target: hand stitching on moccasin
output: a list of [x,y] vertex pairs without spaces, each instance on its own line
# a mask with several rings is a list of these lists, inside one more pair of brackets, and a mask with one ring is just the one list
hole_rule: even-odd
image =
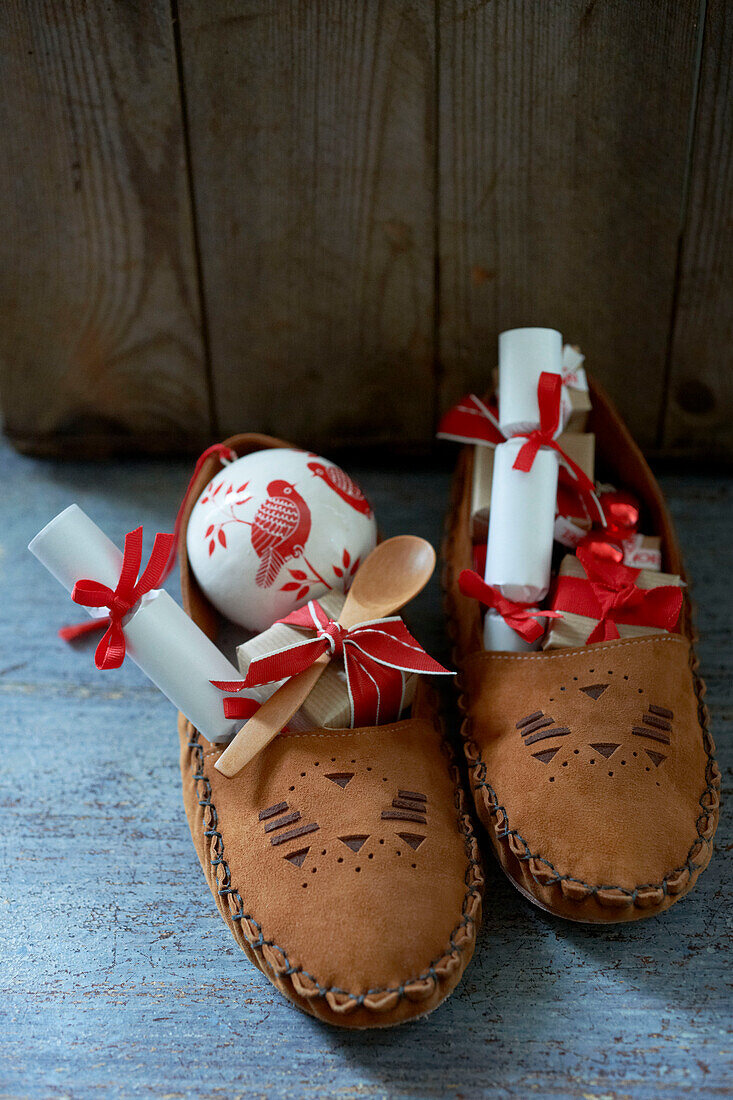
[[[259,935],[250,939],[243,930],[244,939],[250,949],[260,951],[265,947],[275,948],[286,964],[282,971],[274,968],[276,974],[306,978],[315,987],[313,991],[302,992],[294,986],[294,993],[299,996],[318,996],[339,995],[352,998],[355,1005],[375,1012],[380,1009],[365,1003],[365,999],[374,995],[396,993],[402,1000],[409,986],[432,979],[437,985],[443,976],[440,972],[455,952],[462,953],[475,938],[476,915],[481,903],[481,888],[483,877],[478,854],[478,842],[466,823],[470,822],[464,803],[464,796],[457,768],[444,739],[443,744],[454,789],[454,804],[468,864],[465,875],[466,891],[463,898],[461,919],[451,931],[447,949],[437,958],[430,962],[424,971],[397,984],[353,994],[341,988],[324,986],[303,968],[291,965],[285,950],[273,941],[265,939],[261,925],[251,914],[245,913],[243,900],[237,888],[231,885],[231,872],[224,855],[224,839],[218,828],[218,813],[212,798],[211,785],[203,771],[204,759],[221,751],[216,749],[205,753],[198,742],[199,732],[192,728],[187,745],[191,754],[191,775],[198,793],[198,784],[203,784],[202,797],[197,799],[200,807],[210,810],[211,818],[210,827],[204,829],[203,835],[211,840],[216,857],[208,862],[213,866],[218,896],[236,900],[238,912],[226,912],[230,920],[244,922],[241,927],[253,926]],[[462,942],[458,942],[460,930],[471,927],[475,931]],[[344,731],[356,735],[374,731]],[[332,734],[324,733],[312,736],[326,737]],[[399,727],[392,727],[394,732],[399,732]],[[293,736],[307,736],[307,732]]]

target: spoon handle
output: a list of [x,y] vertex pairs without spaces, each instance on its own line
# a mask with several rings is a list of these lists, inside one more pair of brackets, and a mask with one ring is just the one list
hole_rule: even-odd
[[329,663],[331,655],[323,654],[314,664],[298,674],[289,678],[259,709],[238,732],[214,765],[218,771],[229,778],[233,777],[278,734],[302,705]]

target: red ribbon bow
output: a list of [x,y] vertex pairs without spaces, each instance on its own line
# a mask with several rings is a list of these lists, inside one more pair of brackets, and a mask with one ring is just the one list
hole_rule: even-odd
[[665,585],[643,590],[635,584],[641,570],[599,558],[581,547],[576,554],[586,573],[586,578],[559,576],[553,604],[554,608],[599,620],[585,641],[589,643],[616,639],[620,636],[616,623],[656,627],[671,633],[677,624],[682,604],[682,592],[679,586]]
[[464,443],[472,443],[494,446],[505,441],[505,437],[499,426],[496,406],[486,406],[475,394],[468,394],[443,416],[438,426],[437,437]]
[[528,643],[534,643],[544,632],[544,627],[537,621],[537,617],[550,618],[562,618],[562,613],[558,611],[542,611],[530,604],[513,601],[505,597],[495,588],[488,584],[473,570],[464,569],[459,576],[459,588],[463,595],[476,599],[486,607],[496,610],[506,623]]
[[540,426],[532,431],[517,433],[517,437],[525,437],[526,441],[520,449],[512,467],[527,473],[531,470],[537,453],[541,447],[554,449],[574,476],[577,487],[598,517],[600,523],[605,525],[605,516],[596,496],[594,485],[578,464],[573,461],[565,452],[554,437],[560,422],[562,379],[560,375],[549,372],[542,372],[538,384],[538,401],[540,420]]
[[[173,535],[158,535],[148,568],[155,558],[156,566],[159,570],[157,577],[150,587],[159,587],[170,574],[175,564],[176,550],[180,540],[183,518],[191,492],[201,470],[208,459],[215,455],[222,463],[234,461],[238,457],[237,453],[224,444],[217,443],[207,447],[197,460],[194,470],[183,497],[176,518]],[[58,634],[64,641],[70,642],[82,636],[102,629],[110,620],[108,616],[100,619],[95,618],[59,629]],[[167,558],[161,563],[157,553],[158,537],[167,540]],[[119,667],[124,657],[124,643],[118,665],[109,664],[99,665],[97,657],[97,664],[99,668]],[[105,602],[95,605],[78,600],[87,606],[107,606]],[[96,654],[100,654],[103,638]],[[94,582],[79,581],[80,584]],[[138,555],[138,569],[141,560]],[[127,552],[127,540],[124,552]],[[129,534],[136,535],[136,531]]]
[[114,590],[92,579],[80,579],[75,585],[71,595],[73,601],[85,607],[107,607],[110,613],[104,620],[97,619],[59,632],[67,640],[97,629],[107,623],[108,627],[98,645],[95,655],[95,666],[101,670],[120,667],[124,661],[126,646],[121,623],[124,617],[146,593],[159,586],[164,576],[174,543],[173,534],[156,533],[152,554],[143,573],[138,579],[142,555],[142,526],[126,534],[120,578]]
[[244,681],[222,682],[212,681],[219,689],[234,692],[296,675],[311,666],[323,654],[329,651],[332,657],[343,657],[350,705],[352,727],[376,724],[385,721],[385,714],[398,716],[400,710],[403,688],[402,672],[452,674],[428,655],[410,633],[399,616],[365,622],[349,629],[330,619],[317,601],[312,601],[278,622],[316,632],[315,636],[254,659],[251,663]]

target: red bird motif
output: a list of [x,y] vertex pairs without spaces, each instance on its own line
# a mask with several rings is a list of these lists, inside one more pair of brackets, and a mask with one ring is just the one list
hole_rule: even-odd
[[310,462],[307,467],[313,472],[314,476],[321,477],[325,483],[355,510],[366,516],[372,516],[372,510],[368,501],[356,483],[341,469],[333,466],[327,467],[317,462]]
[[252,545],[260,560],[255,580],[258,587],[268,588],[273,584],[286,561],[303,553],[311,528],[311,514],[306,502],[293,485],[283,480],[273,480],[267,487],[268,496],[258,508],[252,521],[251,534]]

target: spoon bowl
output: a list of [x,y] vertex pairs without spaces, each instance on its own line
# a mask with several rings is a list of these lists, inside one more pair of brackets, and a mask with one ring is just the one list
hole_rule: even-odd
[[395,537],[378,544],[358,569],[339,618],[340,624],[348,629],[362,622],[391,615],[413,599],[425,586],[434,572],[436,557],[432,544],[417,536],[405,535]]

